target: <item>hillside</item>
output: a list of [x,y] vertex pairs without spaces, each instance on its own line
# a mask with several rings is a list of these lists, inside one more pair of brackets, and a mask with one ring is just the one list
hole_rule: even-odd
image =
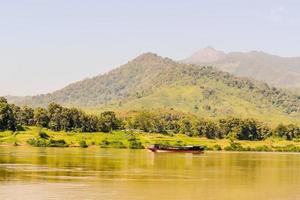
[[197,52],[191,56],[182,61],[185,63],[191,64],[208,65],[213,66],[219,69],[239,76],[253,78],[253,79],[265,82],[274,86],[281,87],[295,88],[300,87],[300,57],[288,58],[271,55],[263,52],[257,51],[252,51],[247,53],[237,52],[232,52],[227,54],[221,51],[216,50],[210,47],[208,47]]
[[10,98],[9,100],[17,104],[25,104],[33,106],[45,106],[51,102],[55,102],[69,106],[76,106],[83,107],[87,109],[96,108],[100,109],[129,110],[145,108],[147,109],[156,108],[173,109],[181,111],[194,113],[201,116],[215,118],[227,116],[235,116],[261,118],[271,121],[282,122],[300,122],[299,114],[300,102],[299,97],[283,89],[277,89],[266,84],[244,78],[239,78],[224,72],[219,71],[211,67],[203,67],[195,65],[185,64],[179,63],[167,58],[163,58],[151,53],[147,53],[142,55],[122,66],[103,75],[77,82],[51,94],[22,98]]

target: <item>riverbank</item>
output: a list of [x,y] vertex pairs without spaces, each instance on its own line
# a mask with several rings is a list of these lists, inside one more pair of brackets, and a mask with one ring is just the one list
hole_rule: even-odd
[[161,134],[125,131],[115,131],[111,133],[78,133],[56,132],[47,129],[43,129],[36,127],[27,127],[25,131],[15,132],[8,131],[0,132],[0,145],[9,145],[22,146],[29,145],[33,146],[66,147],[83,147],[85,148],[94,146],[94,147],[98,146],[102,148],[125,148],[138,149],[145,148],[151,144],[158,143],[158,144],[181,145],[200,145],[205,146],[206,150],[221,151],[265,151],[294,152],[300,152],[300,140],[296,140],[290,141],[279,138],[272,138],[272,137],[262,141],[247,141],[223,139],[211,139],[195,137],[191,137],[181,134],[165,135]]

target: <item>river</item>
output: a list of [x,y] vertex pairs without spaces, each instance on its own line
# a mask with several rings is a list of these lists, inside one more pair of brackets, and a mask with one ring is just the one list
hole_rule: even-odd
[[0,149],[0,200],[12,199],[29,200],[54,199],[73,199],[134,200],[154,200],[158,199],[187,200],[193,199],[218,200],[300,200],[300,154],[280,153],[244,153],[208,152],[198,155],[174,153],[152,153],[145,150],[130,150],[90,148],[86,149],[74,148],[43,148],[21,147],[2,147]]

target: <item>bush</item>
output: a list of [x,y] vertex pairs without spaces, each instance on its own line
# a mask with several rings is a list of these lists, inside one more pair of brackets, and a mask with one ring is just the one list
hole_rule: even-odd
[[203,146],[204,150],[208,151],[212,151],[214,149],[212,148],[207,146]]
[[234,142],[230,142],[230,145],[225,147],[224,150],[229,151],[245,151],[248,149],[243,148],[241,144],[239,143]]
[[284,152],[300,152],[300,147],[296,146],[292,144],[291,144],[284,146],[282,146],[272,147],[275,148],[275,151]]
[[118,141],[114,140],[113,141],[109,141],[106,139],[105,139],[101,141],[100,146],[102,148],[126,148],[126,147],[122,141]]
[[19,131],[25,131],[25,129],[21,124],[17,124],[16,126],[16,130]]
[[110,143],[107,139],[103,139],[100,144],[99,144],[101,148],[108,148],[110,144]]
[[32,138],[28,140],[27,139],[27,143],[32,146],[37,147],[66,147],[68,146],[64,140],[47,140],[42,138],[34,139],[36,138]]
[[252,151],[268,152],[272,151],[272,149],[265,145],[261,145],[263,146],[258,146],[252,149]]
[[142,144],[139,139],[133,138],[129,139],[128,140],[129,144],[129,148],[132,149],[143,149],[144,148]]
[[83,140],[79,142],[80,147],[83,148],[87,148],[88,146],[86,142],[86,141]]
[[50,143],[48,140],[42,139],[36,139],[32,138],[28,140],[27,139],[27,143],[32,146],[37,147],[47,147],[51,144]]
[[126,147],[123,142],[119,141],[111,141],[110,144],[111,147],[114,148],[126,148]]
[[213,150],[217,151],[221,151],[222,149],[223,148],[219,145],[217,144],[213,146]]
[[186,145],[183,141],[179,140],[177,141],[176,141],[175,145],[178,146],[185,146]]
[[39,137],[43,139],[49,139],[50,136],[44,132],[40,131],[39,133]]
[[49,147],[68,147],[68,146],[65,141],[65,140],[60,139],[62,140],[54,140],[52,139],[48,142],[50,142]]

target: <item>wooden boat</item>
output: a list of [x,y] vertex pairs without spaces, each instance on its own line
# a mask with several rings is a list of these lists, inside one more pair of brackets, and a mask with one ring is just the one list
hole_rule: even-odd
[[149,150],[153,152],[172,152],[189,153],[202,153],[204,151],[204,147],[200,146],[171,146],[155,144],[150,146],[149,145],[148,150]]

